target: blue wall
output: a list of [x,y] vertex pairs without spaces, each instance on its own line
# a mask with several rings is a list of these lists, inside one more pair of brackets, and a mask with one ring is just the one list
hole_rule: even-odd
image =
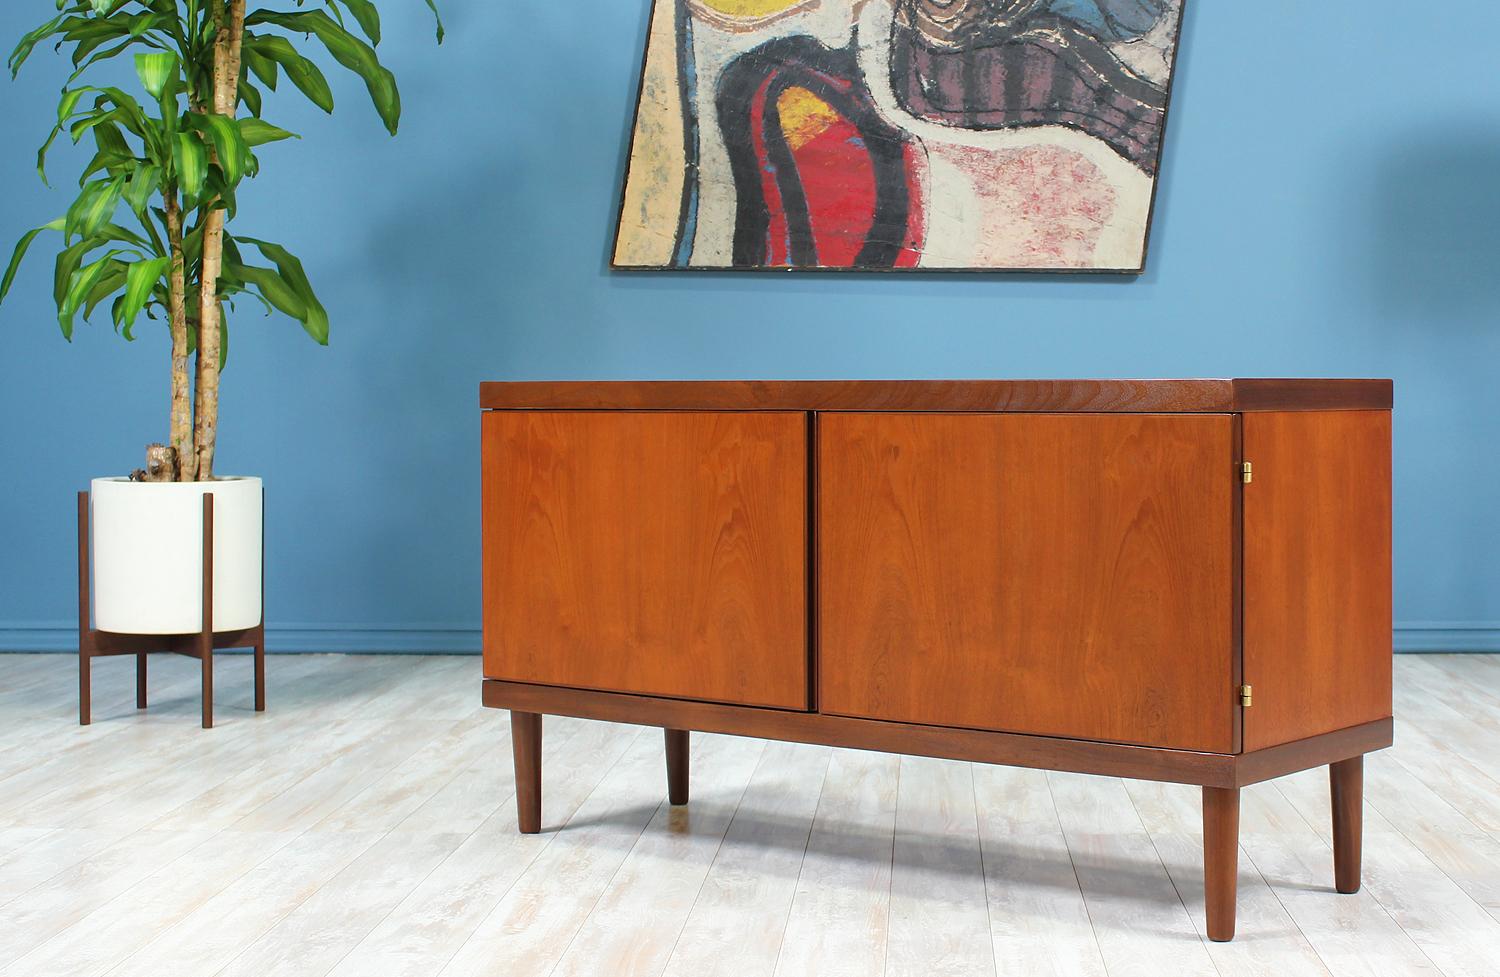
[[[385,58],[402,80],[406,117],[400,138],[385,138],[357,83],[335,75],[339,112],[331,120],[284,94],[267,114],[308,136],[262,152],[266,173],[242,195],[243,231],[286,241],[303,256],[335,321],[332,348],[315,348],[293,323],[240,311],[224,393],[220,471],[263,474],[268,482],[268,611],[280,649],[475,649],[478,623],[478,382],[519,378],[952,377],[1332,375],[1396,378],[1396,514],[1398,646],[1500,649],[1500,453],[1495,444],[1500,354],[1500,4],[1190,0],[1148,275],[1138,279],[613,276],[605,270],[648,0],[535,4],[447,2],[450,41],[435,49],[418,0],[387,0]],[[138,463],[142,444],[165,435],[166,338],[160,330],[125,345],[103,319],[64,344],[49,304],[50,259],[29,261],[0,317],[0,647],[72,648],[74,493],[92,475],[124,472]],[[0,229],[6,239],[61,212],[68,197],[36,184],[31,151],[49,126],[62,66],[41,50],[16,84],[0,81]],[[49,1],[4,4],[0,37],[13,38],[48,15]],[[62,184],[74,162],[59,155],[52,170]]]

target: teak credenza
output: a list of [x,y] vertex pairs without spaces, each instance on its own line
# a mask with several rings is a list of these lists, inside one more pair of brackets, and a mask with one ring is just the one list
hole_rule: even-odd
[[484,705],[510,710],[520,830],[540,830],[542,714],[663,726],[670,803],[687,802],[689,730],[1201,785],[1208,937],[1233,938],[1240,787],[1324,764],[1331,769],[1335,888],[1352,893],[1360,886],[1363,755],[1392,743],[1390,468],[1392,385],[1388,380],[1239,380],[502,383],[482,384]]

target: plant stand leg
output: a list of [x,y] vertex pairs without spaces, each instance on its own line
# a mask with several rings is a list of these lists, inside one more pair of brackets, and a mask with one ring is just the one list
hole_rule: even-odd
[[1329,765],[1330,777],[1335,885],[1338,892],[1348,894],[1357,893],[1361,886],[1363,782],[1363,755]]
[[80,725],[91,725],[91,646],[92,635],[90,627],[90,578],[91,574],[89,546],[90,526],[89,492],[79,491],[77,498],[78,575],[79,696],[79,709]]
[[202,659],[202,728],[210,730],[213,726],[213,654],[211,647],[204,651]]
[[201,632],[199,636],[199,655],[202,667],[202,725],[205,730],[213,727],[213,652],[214,648],[213,605],[213,493],[205,492],[203,496],[202,537],[202,593]]
[[80,710],[79,717],[80,725],[86,726],[91,724],[91,657],[85,649],[81,649],[79,657],[79,688]]
[[518,822],[520,833],[539,834],[541,823],[541,752],[542,718],[539,714],[511,711],[511,719]]
[[1207,934],[1211,941],[1226,942],[1233,939],[1235,931],[1240,789],[1204,787],[1203,791],[1204,867]]
[[256,712],[264,712],[266,707],[265,702],[265,658],[264,639],[262,635],[254,647],[254,689],[255,703],[254,708]]
[[147,655],[143,653],[136,656],[136,705],[138,710],[143,710],[147,708]]
[[689,799],[690,739],[688,730],[664,729],[669,801],[671,805],[678,806],[687,804]]

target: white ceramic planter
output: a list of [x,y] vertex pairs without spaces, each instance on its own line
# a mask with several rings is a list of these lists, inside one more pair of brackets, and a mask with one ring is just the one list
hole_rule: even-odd
[[133,482],[123,478],[94,479],[91,486],[94,625],[98,630],[136,634],[184,634],[202,630],[202,499],[205,492],[214,494],[213,625],[215,632],[251,628],[261,623],[263,492],[260,478],[223,478],[210,482],[166,483]]

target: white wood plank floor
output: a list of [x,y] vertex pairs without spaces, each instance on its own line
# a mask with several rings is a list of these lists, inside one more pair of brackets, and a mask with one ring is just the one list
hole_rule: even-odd
[[252,713],[249,658],[225,655],[218,662],[218,728],[198,729],[197,662],[153,656],[151,710],[135,711],[132,658],[96,662],[94,726],[76,726],[76,662],[71,657],[0,655],[0,973],[10,977],[402,977],[496,975],[743,977],[1098,975],[1500,976],[1500,659],[1483,656],[1405,656],[1397,659],[1397,746],[1366,761],[1365,889],[1351,897],[1333,893],[1326,774],[1317,770],[1246,790],[1243,810],[1238,939],[1227,945],[1204,940],[1197,789],[695,734],[691,806],[666,806],[662,739],[658,730],[549,718],[544,732],[544,833],[516,833],[506,716],[479,708],[479,665],[475,658],[288,656],[269,661],[269,713]]

